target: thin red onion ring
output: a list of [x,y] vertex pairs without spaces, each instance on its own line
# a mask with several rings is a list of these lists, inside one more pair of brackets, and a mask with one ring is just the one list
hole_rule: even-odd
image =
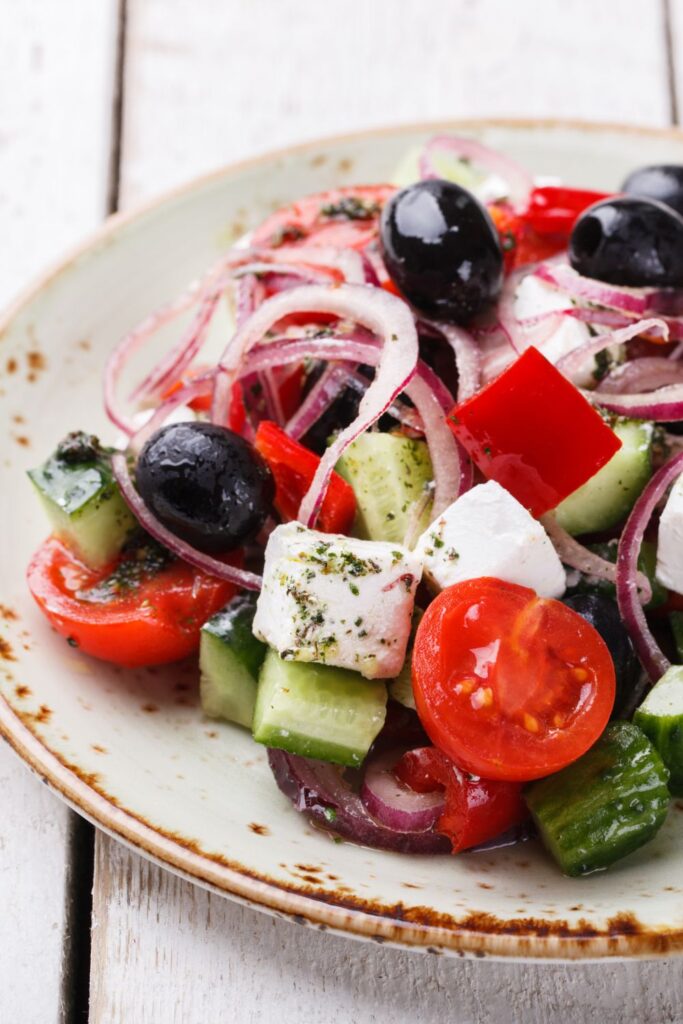
[[668,340],[668,326],[663,320],[654,318],[640,320],[625,327],[612,331],[606,332],[590,339],[560,358],[555,365],[558,370],[570,379],[585,366],[586,360],[607,348],[616,345],[622,345],[642,334],[656,332],[660,334],[664,340]]
[[340,433],[321,459],[310,487],[300,506],[298,519],[310,526],[314,524],[335,464],[352,441],[377,420],[414,375],[419,355],[417,332],[412,315],[405,303],[381,289],[355,285],[341,285],[336,288],[306,286],[274,296],[266,301],[237,332],[226,349],[219,363],[212,413],[213,422],[224,422],[231,387],[250,348],[260,342],[267,331],[285,316],[294,313],[324,313],[350,319],[381,337],[384,341],[374,380],[363,397],[355,420]]
[[[590,577],[616,583],[617,579],[617,565],[612,563],[586,548],[564,530],[557,522],[554,512],[549,512],[540,518],[541,523],[549,536],[562,562]],[[640,594],[640,599],[644,605],[650,601],[652,594],[650,582],[642,572],[636,570],[635,579],[636,587]]]
[[[350,376],[350,372],[345,366],[335,363],[330,363],[323,371],[321,375],[299,407],[287,423],[285,429],[287,434],[295,439],[299,439],[311,429],[338,396],[345,386]],[[366,387],[369,382],[365,381]]]
[[615,395],[594,391],[583,391],[584,395],[593,403],[625,417],[647,419],[663,422],[683,421],[683,384],[673,384],[649,392]]
[[546,261],[538,265],[532,272],[538,277],[554,287],[574,297],[624,312],[643,316],[652,311],[661,293],[653,289],[638,289],[611,285],[604,282],[582,276],[566,263]]
[[435,168],[433,161],[434,150],[441,150],[451,153],[458,159],[474,163],[488,172],[497,175],[503,179],[509,187],[509,199],[516,205],[523,205],[527,200],[533,186],[533,178],[524,167],[511,158],[502,154],[474,139],[451,135],[436,135],[427,142],[419,158],[419,169],[422,180],[442,177]]
[[180,558],[210,575],[229,581],[250,590],[260,590],[263,580],[258,575],[220,561],[196,549],[178,537],[161,524],[147,507],[135,487],[129,472],[126,454],[118,452],[112,456],[112,471],[126,503],[135,517],[148,533]]
[[445,790],[423,793],[419,793],[402,784],[393,773],[393,768],[405,751],[401,749],[388,751],[371,758],[366,767],[360,791],[360,798],[370,814],[383,825],[398,831],[419,832],[433,829],[445,807]]
[[481,368],[482,360],[480,350],[471,334],[462,327],[440,321],[424,321],[431,327],[440,333],[450,346],[454,353],[458,375],[458,386],[457,401],[460,402],[473,395],[479,388],[481,384]]
[[639,658],[652,683],[656,682],[668,668],[670,663],[661,650],[650,630],[638,597],[636,578],[637,560],[644,534],[656,505],[669,486],[683,471],[683,452],[677,455],[655,473],[636,502],[627,521],[618,544],[616,586],[619,609],[623,620],[628,630]]
[[683,384],[683,365],[664,357],[651,356],[638,358],[615,367],[597,385],[596,391],[602,394],[627,394],[634,391],[651,391],[674,384]]

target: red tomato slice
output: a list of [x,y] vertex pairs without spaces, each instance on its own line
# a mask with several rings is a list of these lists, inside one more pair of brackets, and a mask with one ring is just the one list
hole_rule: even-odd
[[103,572],[94,572],[81,563],[61,541],[51,536],[35,553],[28,567],[27,579],[32,595],[56,631],[74,645],[92,656],[127,667],[155,665],[182,659],[198,648],[201,625],[236,593],[236,585],[210,576],[180,560],[143,564],[138,550]]
[[[320,461],[318,456],[290,437],[275,423],[265,420],[259,424],[254,444],[269,466],[274,476],[276,489],[274,504],[281,517],[286,521],[296,519],[299,506],[312,481]],[[352,487],[334,471],[318,517],[317,528],[324,532],[347,534],[350,530],[356,513],[356,500]]]
[[486,477],[500,483],[537,517],[553,508],[595,474],[621,448],[621,441],[574,385],[569,381],[536,349],[530,347],[505,371],[471,398],[456,406],[448,418],[454,434]]
[[350,186],[311,195],[282,208],[265,220],[253,233],[252,245],[275,247],[282,245],[304,246],[309,245],[361,249],[376,237],[378,217],[384,204],[397,190],[393,185],[380,184],[368,186]]
[[413,655],[413,686],[419,718],[433,743],[463,769],[489,779],[524,781],[549,775],[578,758],[598,739],[609,719],[615,697],[615,671],[608,649],[597,631],[574,611],[556,600],[541,599],[530,589],[488,577],[461,582],[443,591],[429,606],[417,630]]
[[445,787],[447,805],[436,826],[438,831],[448,836],[452,844],[452,852],[456,853],[493,839],[514,826],[525,821],[529,813],[522,796],[522,785],[518,783],[472,777],[462,771],[436,747],[425,747],[408,751],[393,769],[399,780],[418,792],[428,792]]

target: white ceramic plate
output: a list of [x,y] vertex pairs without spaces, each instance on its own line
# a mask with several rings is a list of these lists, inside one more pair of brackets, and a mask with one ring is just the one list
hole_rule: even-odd
[[455,125],[411,127],[315,143],[239,165],[192,184],[133,216],[111,218],[92,241],[40,282],[0,323],[0,431],[5,443],[0,465],[1,560],[0,565],[0,730],[28,764],[77,810],[141,853],[211,889],[310,925],[406,946],[467,955],[562,958],[669,955],[683,947],[683,804],[675,805],[658,839],[608,873],[579,880],[566,879],[533,843],[495,853],[420,859],[340,844],[311,829],[274,786],[263,751],[244,730],[204,720],[197,705],[195,668],[124,671],[87,659],[52,633],[33,605],[24,583],[26,563],[47,528],[23,472],[44,457],[67,430],[82,428],[112,437],[101,407],[100,378],[106,354],[121,335],[152,308],[181,289],[247,228],[286,200],[339,184],[384,181],[402,154],[437,128],[472,133],[518,158],[537,174],[559,175],[571,184],[607,189],[617,187],[627,170],[647,162],[683,162],[683,135],[595,125],[481,122]]

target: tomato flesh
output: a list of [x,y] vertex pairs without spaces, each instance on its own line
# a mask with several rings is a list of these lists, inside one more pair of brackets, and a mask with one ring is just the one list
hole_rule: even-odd
[[28,567],[27,580],[33,597],[56,631],[76,647],[97,658],[127,667],[157,665],[182,659],[198,649],[201,625],[237,592],[234,584],[210,576],[180,560],[165,560],[147,570],[134,565],[125,565],[126,558],[103,571],[95,572],[82,564],[61,541],[51,536],[35,553]]
[[393,770],[399,780],[417,792],[430,792],[444,787],[446,800],[445,808],[435,828],[451,840],[453,854],[493,839],[527,819],[528,810],[522,796],[522,787],[520,783],[484,779],[471,776],[461,770],[436,747],[425,747],[407,751]]
[[528,588],[490,578],[467,580],[444,590],[429,606],[418,627],[413,654],[413,687],[419,717],[432,742],[462,769],[491,780],[525,781],[557,771],[583,754],[598,738],[609,720],[615,697],[615,670],[607,646],[594,628],[570,608],[557,601],[540,598]]
[[574,385],[569,381],[535,348],[529,348],[505,371],[471,398],[455,406],[449,417],[450,428],[483,474],[499,483],[537,517],[553,508],[595,474],[621,448],[621,441]]
[[254,232],[252,242],[254,246],[278,247],[282,245],[302,247],[308,245],[361,249],[376,237],[378,218],[384,203],[397,190],[393,185],[381,184],[368,186],[350,186],[308,196],[282,208],[264,221]]
[[[254,442],[255,446],[268,464],[274,476],[276,488],[274,502],[277,511],[284,520],[296,520],[301,501],[310,486],[320,461],[318,456],[290,437],[275,423],[264,420],[259,425]],[[318,518],[317,528],[324,532],[347,534],[350,530],[356,513],[356,500],[352,487],[337,474],[333,472]]]

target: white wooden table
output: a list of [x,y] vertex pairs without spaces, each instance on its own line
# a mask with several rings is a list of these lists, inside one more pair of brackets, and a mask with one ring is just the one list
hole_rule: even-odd
[[[103,216],[222,163],[299,139],[383,123],[471,115],[563,116],[662,125],[675,121],[683,96],[683,0],[317,0],[2,0],[0,7],[0,302],[4,303],[40,269],[96,226]],[[0,1024],[213,1024],[217,1022],[345,1022],[545,1024],[561,1014],[566,1022],[683,1022],[683,966],[681,962],[556,966],[446,961],[343,940],[268,918],[203,892],[138,858],[75,818],[4,748],[0,750]]]

